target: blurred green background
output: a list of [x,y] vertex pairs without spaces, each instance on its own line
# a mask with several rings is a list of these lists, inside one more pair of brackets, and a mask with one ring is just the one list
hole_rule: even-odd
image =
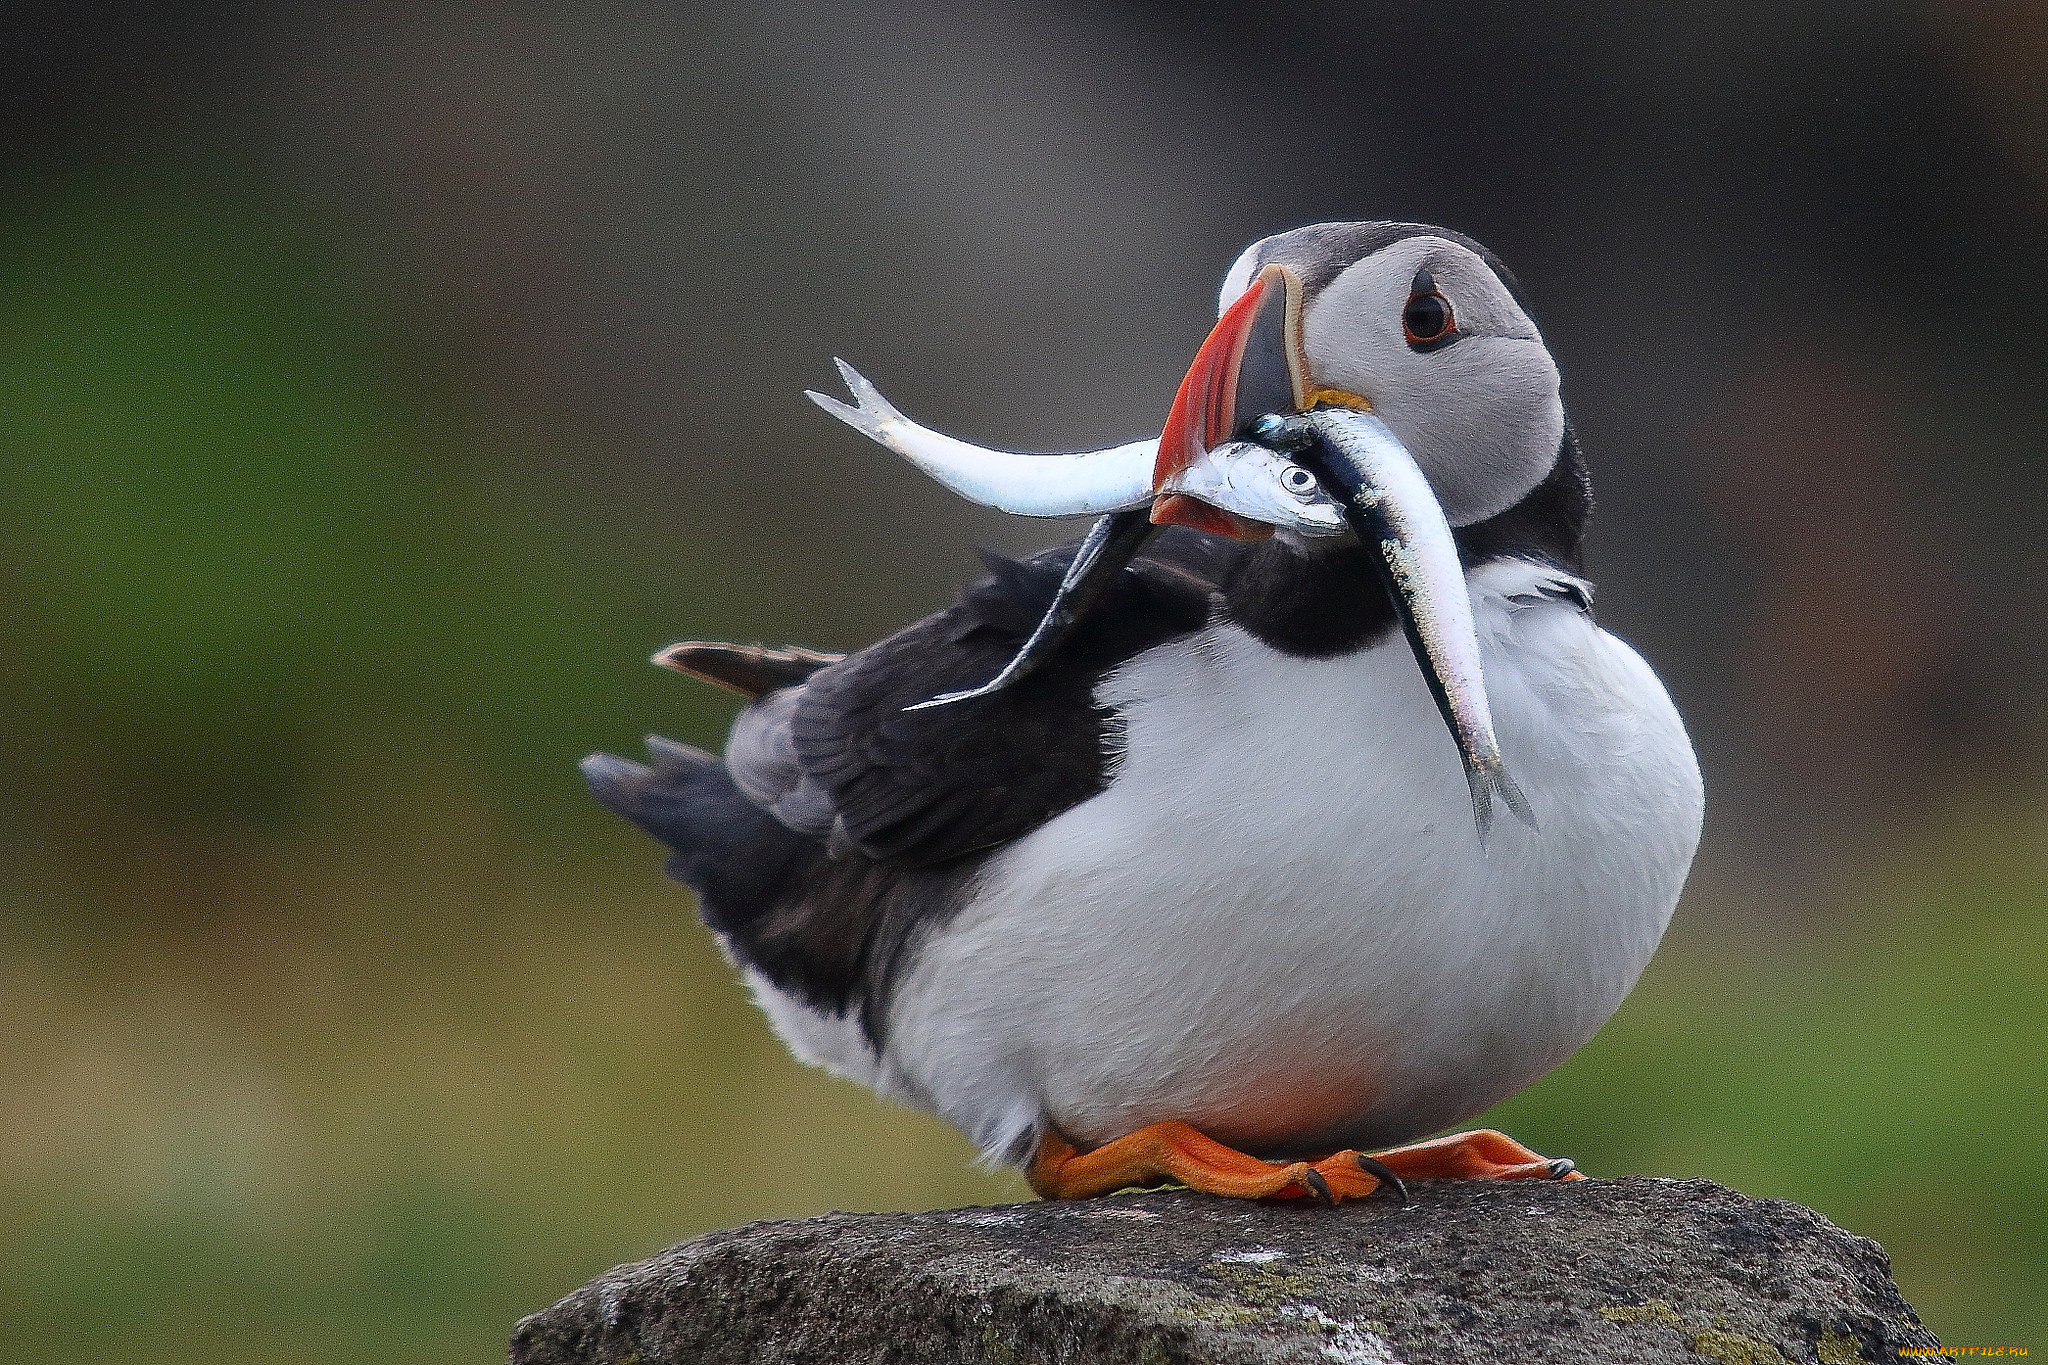
[[2047,1346],[2048,812],[2042,764],[2048,336],[2048,33],[2033,6],[1393,7],[830,7],[20,6],[0,21],[0,1227],[0,1354],[11,1360],[297,1361],[498,1359],[512,1322],[608,1267],[709,1228],[834,1208],[912,1208],[1023,1196],[948,1130],[795,1065],[766,1031],[646,843],[587,801],[573,762],[652,730],[716,746],[730,705],[643,661],[688,635],[853,647],[946,600],[980,542],[1016,550],[1063,533],[970,511],[809,412],[797,395],[846,353],[921,418],[1000,444],[1080,447],[1155,430],[1231,256],[1254,236],[1322,218],[1407,216],[1470,230],[1517,265],[1559,357],[1603,501],[1593,548],[1604,622],[1646,650],[1692,722],[1709,778],[1709,839],[1671,938],[1629,1004],[1591,1047],[1491,1120],[1598,1173],[1701,1175],[1806,1203],[1888,1246],[1904,1291],[1949,1343]]

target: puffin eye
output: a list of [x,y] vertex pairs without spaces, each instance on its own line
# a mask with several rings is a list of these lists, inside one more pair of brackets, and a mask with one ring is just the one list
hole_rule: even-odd
[[1433,278],[1427,271],[1418,271],[1402,313],[1404,337],[1410,347],[1423,351],[1432,350],[1457,338],[1455,318],[1450,302],[1438,291]]
[[1317,488],[1317,480],[1309,470],[1300,465],[1288,464],[1279,476],[1282,486],[1290,493],[1298,497],[1309,497]]

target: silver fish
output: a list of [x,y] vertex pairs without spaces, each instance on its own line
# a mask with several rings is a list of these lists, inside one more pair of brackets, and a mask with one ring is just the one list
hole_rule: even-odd
[[1158,530],[1143,509],[1114,512],[1099,519],[1082,540],[1052,600],[1035,628],[1013,657],[995,677],[977,687],[944,693],[904,708],[906,712],[926,710],[990,695],[1014,685],[1046,662]]
[[904,415],[845,360],[834,360],[855,402],[851,404],[812,390],[805,394],[821,409],[904,458],[953,491],[971,501],[1017,515],[1047,517],[1099,514],[1146,506],[1154,496],[1153,473],[1159,438],[1153,437],[1107,449],[1069,454],[1028,454],[981,447],[927,428]]
[[[1306,536],[1332,536],[1348,530],[1343,505],[1330,495],[1312,472],[1273,449],[1250,442],[1228,442],[1160,484],[1158,494],[1184,494],[1258,522],[1292,529]],[[971,700],[1005,689],[1037,669],[1056,650],[1099,597],[1135,557],[1157,529],[1140,509],[1117,511],[1099,520],[1083,540],[1051,604],[1032,634],[998,675],[978,687],[945,693],[904,709],[915,711]]]
[[1161,494],[1181,493],[1255,522],[1293,530],[1310,537],[1340,535],[1348,529],[1344,504],[1329,494],[1310,470],[1270,447],[1247,441],[1232,441],[1218,447],[1159,484]]
[[1323,490],[1309,471],[1268,447],[1240,441],[1226,443],[1154,487],[1158,436],[1102,450],[1063,455],[1025,454],[981,447],[927,428],[905,416],[850,364],[835,361],[855,401],[853,405],[814,391],[807,394],[820,408],[897,453],[966,499],[1015,514],[1033,516],[1099,514],[1143,507],[1162,494],[1182,493],[1257,522],[1287,528],[1307,536],[1330,536],[1344,531],[1343,505]]
[[1304,414],[1266,417],[1253,424],[1252,437],[1283,450],[1317,450],[1326,475],[1347,494],[1349,521],[1364,542],[1378,547],[1397,613],[1440,712],[1457,745],[1467,777],[1476,824],[1483,845],[1491,824],[1495,795],[1533,829],[1535,821],[1529,805],[1505,767],[1491,719],[1468,588],[1453,533],[1423,472],[1401,442],[1374,414],[1346,409],[1319,409]]

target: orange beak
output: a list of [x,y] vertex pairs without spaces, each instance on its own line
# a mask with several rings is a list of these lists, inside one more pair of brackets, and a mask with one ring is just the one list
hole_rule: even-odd
[[[1283,408],[1300,411],[1307,386],[1300,342],[1300,286],[1298,278],[1284,266],[1268,265],[1225,312],[1199,348],[1170,409],[1160,441],[1153,477],[1154,488],[1232,438],[1241,420]],[[1230,538],[1249,541],[1271,536],[1273,527],[1247,520],[1183,494],[1167,494],[1156,499],[1149,518],[1157,525],[1176,524]],[[1258,411],[1239,412],[1241,392],[1250,383],[1261,403]]]

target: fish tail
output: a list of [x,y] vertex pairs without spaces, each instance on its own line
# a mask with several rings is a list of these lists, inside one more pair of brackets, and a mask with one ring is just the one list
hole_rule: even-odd
[[1495,768],[1494,773],[1499,794],[1504,802],[1523,824],[1533,831],[1540,828],[1530,804],[1518,785],[1503,765]]
[[805,395],[820,408],[870,438],[893,449],[888,438],[891,425],[908,421],[859,371],[842,359],[835,358],[834,363],[856,402],[852,404],[818,391],[806,390]]
[[1470,766],[1466,769],[1480,846],[1485,847],[1493,818],[1493,802],[1495,795],[1525,824],[1533,830],[1538,828],[1533,812],[1525,796],[1503,765],[1496,761],[1491,764]]

